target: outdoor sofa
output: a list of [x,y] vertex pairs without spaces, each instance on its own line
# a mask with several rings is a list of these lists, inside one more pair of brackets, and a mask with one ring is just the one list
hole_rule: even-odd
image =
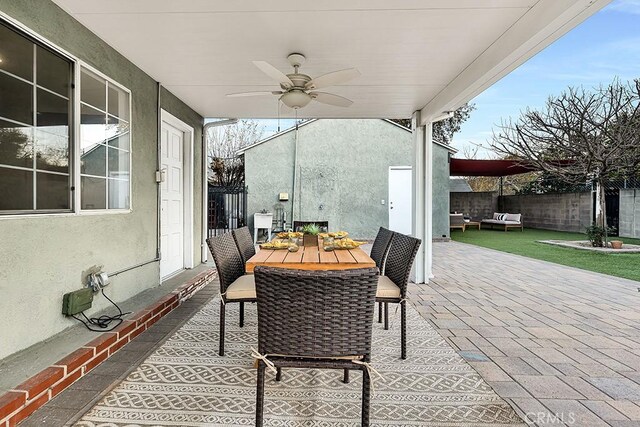
[[521,214],[499,213],[494,213],[492,219],[482,219],[481,223],[489,225],[493,229],[494,226],[504,227],[504,231],[508,231],[509,228],[520,228],[523,232],[523,226],[522,221]]

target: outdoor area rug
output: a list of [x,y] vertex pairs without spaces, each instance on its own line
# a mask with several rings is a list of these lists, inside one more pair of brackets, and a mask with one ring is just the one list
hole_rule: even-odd
[[[228,304],[227,312],[226,356],[218,356],[219,299],[214,299],[184,325],[121,383],[110,392],[79,421],[75,426],[92,426],[250,426],[255,424],[256,369],[252,366],[251,347],[257,348],[257,320],[255,304],[245,304],[245,327],[238,327],[238,304]],[[371,426],[524,426],[522,420],[408,303],[408,360],[400,360],[400,317],[391,304],[392,328],[386,332],[380,323],[374,323],[372,363],[384,379],[374,378],[375,394],[371,402]],[[284,368],[281,382],[276,382],[274,374],[268,371],[265,390],[265,427],[352,427],[360,424],[362,373],[353,370],[350,384],[343,384],[341,370],[305,370]]]

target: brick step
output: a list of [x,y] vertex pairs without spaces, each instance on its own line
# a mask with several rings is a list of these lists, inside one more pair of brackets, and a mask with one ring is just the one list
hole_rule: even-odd
[[10,391],[0,395],[0,427],[14,427],[54,397],[114,354],[132,340],[191,297],[215,278],[217,273],[212,269],[201,273],[144,309],[134,313],[113,331],[103,333],[96,338],[30,378]]

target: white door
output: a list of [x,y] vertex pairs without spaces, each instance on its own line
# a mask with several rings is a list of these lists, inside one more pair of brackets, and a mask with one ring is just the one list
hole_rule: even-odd
[[161,185],[161,253],[160,272],[161,278],[165,278],[185,268],[184,261],[184,160],[184,132],[163,121],[161,140],[161,169],[164,174],[164,179]]
[[412,218],[411,214],[412,204],[412,171],[411,167],[390,167],[389,172],[389,228],[394,231],[405,234],[411,234],[412,230]]

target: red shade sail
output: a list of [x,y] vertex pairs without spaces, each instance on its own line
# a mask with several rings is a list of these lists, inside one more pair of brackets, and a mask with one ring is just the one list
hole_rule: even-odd
[[460,159],[452,158],[450,164],[450,176],[496,176],[494,177],[514,175],[525,173],[540,170],[532,165],[527,165],[521,161],[513,160],[480,160]]

